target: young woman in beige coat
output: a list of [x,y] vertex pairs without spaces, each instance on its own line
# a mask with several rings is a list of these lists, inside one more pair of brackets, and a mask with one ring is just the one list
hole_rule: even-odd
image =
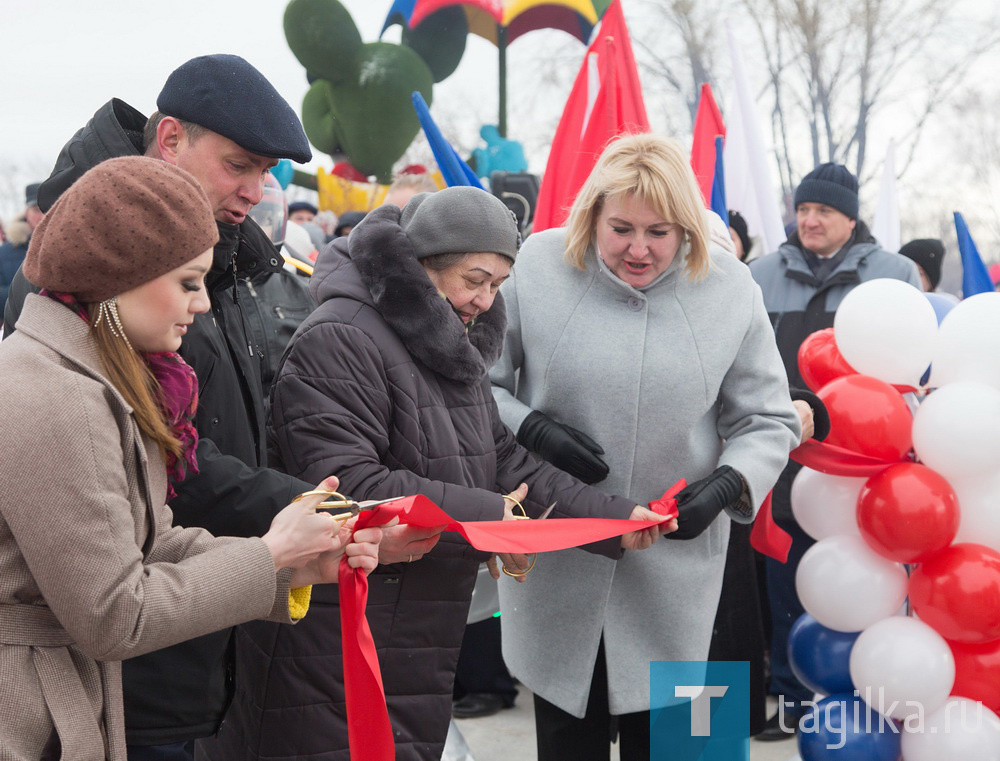
[[[277,514],[269,532],[261,539],[214,538],[203,530],[172,527],[168,499],[168,474],[175,480],[197,465],[192,455],[197,436],[190,422],[198,399],[194,373],[175,353],[194,315],[210,308],[203,281],[218,233],[206,196],[192,176],[165,162],[136,157],[108,160],[88,172],[53,207],[36,232],[24,264],[27,277],[44,290],[28,298],[15,335],[0,346],[0,434],[5,448],[0,463],[0,757],[12,760],[125,761],[119,660],[255,618],[292,622],[306,613],[309,583],[334,580],[344,553],[353,567],[372,570],[377,562],[378,528],[356,535],[315,509],[322,493],[294,502]],[[337,479],[326,479],[318,490],[335,488]]]

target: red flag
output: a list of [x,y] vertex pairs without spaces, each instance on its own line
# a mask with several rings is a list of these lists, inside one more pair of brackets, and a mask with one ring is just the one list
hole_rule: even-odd
[[540,190],[533,226],[535,232],[563,225],[573,201],[607,143],[620,134],[648,132],[650,128],[644,105],[638,74],[627,29],[619,0],[614,0],[606,12],[572,88],[554,137]]
[[726,132],[721,114],[714,99],[710,85],[705,82],[702,86],[694,125],[691,155],[691,164],[707,208],[711,208],[712,188],[716,165],[715,139],[719,136],[725,138]]

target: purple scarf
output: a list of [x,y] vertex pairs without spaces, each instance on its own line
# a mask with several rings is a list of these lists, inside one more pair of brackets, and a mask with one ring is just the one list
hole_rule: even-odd
[[[193,423],[198,401],[198,382],[194,371],[177,352],[143,353],[139,354],[157,381],[160,408],[169,427],[182,445],[181,457],[168,451],[166,465],[168,477],[167,502],[171,501],[176,495],[173,484],[183,481],[188,471],[195,474],[199,473],[196,456],[198,433]],[[83,306],[72,294],[44,289],[39,293],[67,306],[89,325],[89,319]]]

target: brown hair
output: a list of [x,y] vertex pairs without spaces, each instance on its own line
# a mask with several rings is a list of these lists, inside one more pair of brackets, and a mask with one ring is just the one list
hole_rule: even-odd
[[574,201],[566,226],[566,262],[585,270],[584,257],[593,240],[598,217],[606,200],[632,196],[649,205],[665,220],[683,228],[690,245],[686,265],[689,278],[700,281],[707,273],[710,265],[708,249],[709,232],[705,218],[704,203],[685,153],[675,141],[647,133],[620,137],[607,145]]
[[165,457],[169,452],[179,458],[184,448],[165,418],[159,401],[160,391],[159,384],[139,354],[120,336],[114,334],[106,318],[94,326],[100,305],[91,303],[85,306],[92,325],[97,348],[107,377],[133,410],[134,416],[141,431],[155,442]]
[[[154,111],[147,120],[143,133],[143,146],[144,152],[148,151],[151,145],[156,142],[156,138],[158,126],[167,115],[159,111]],[[193,144],[201,135],[209,131],[204,127],[195,123],[179,119],[177,120],[183,128],[189,142]]]

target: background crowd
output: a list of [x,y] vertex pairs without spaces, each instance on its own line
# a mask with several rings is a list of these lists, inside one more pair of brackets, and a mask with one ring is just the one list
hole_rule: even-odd
[[[438,187],[427,175],[400,175],[380,208],[333,215],[306,201],[287,202],[269,170],[281,159],[307,162],[312,154],[296,114],[260,72],[237,55],[207,55],[181,64],[165,82],[149,117],[112,98],[65,145],[49,177],[27,187],[24,216],[6,224],[0,254],[4,327],[0,379],[9,397],[0,425],[14,456],[3,463],[0,508],[0,587],[0,705],[17,705],[0,730],[13,759],[234,759],[307,756],[323,761],[349,757],[335,567],[342,557],[370,574],[370,613],[399,759],[439,759],[452,715],[481,716],[513,701],[511,675],[533,691],[539,759],[606,759],[613,741],[627,759],[648,759],[650,660],[750,660],[755,675],[752,735],[779,740],[795,731],[763,713],[766,692],[783,697],[793,718],[810,697],[787,664],[787,631],[803,611],[794,592],[795,565],[812,542],[791,515],[789,452],[805,438],[824,436],[830,425],[820,400],[804,389],[795,359],[804,338],[827,327],[846,293],[868,279],[894,278],[931,292],[938,286],[945,249],[939,240],[917,239],[890,253],[872,236],[860,209],[857,177],[840,164],[819,164],[797,184],[787,240],[777,251],[758,251],[736,209],[725,220],[706,210],[685,150],[669,138],[627,135],[608,145],[572,206],[566,226],[521,238],[530,225],[487,190]],[[352,535],[315,508],[336,484],[358,501],[424,493],[459,520],[513,520],[515,507],[533,518],[656,518],[646,506],[683,477],[678,520],[581,549],[498,559],[503,659],[498,621],[465,628],[478,567],[489,558],[450,533],[401,525]],[[773,487],[774,520],[794,537],[787,564],[754,556],[748,527]]]

